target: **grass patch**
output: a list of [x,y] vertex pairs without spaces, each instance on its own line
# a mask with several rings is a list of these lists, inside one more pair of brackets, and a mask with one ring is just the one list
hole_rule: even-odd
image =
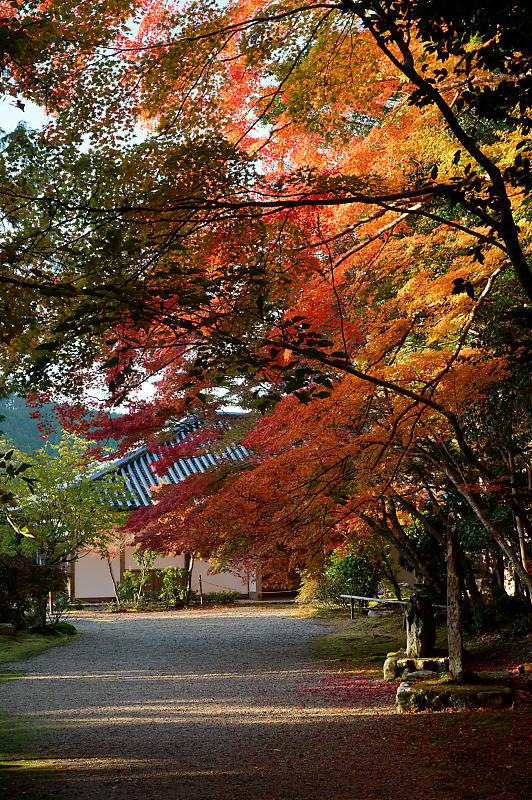
[[23,660],[36,655],[52,647],[67,644],[81,634],[78,633],[71,635],[60,634],[56,635],[48,635],[33,633],[26,631],[18,631],[15,636],[8,636],[0,635],[0,663]]
[[[28,716],[21,717],[0,712],[0,794],[6,798],[22,794],[26,800],[42,800],[42,787],[44,782],[57,780],[60,773],[39,750],[48,733],[59,726],[50,726],[44,721]],[[4,661],[30,657],[52,646],[64,644],[73,638],[72,636],[46,636],[24,632],[14,637],[0,636],[0,660]],[[0,683],[18,679],[25,675],[24,671],[0,668]],[[15,653],[14,659],[6,657]],[[54,795],[58,800],[62,800],[60,795]],[[3,640],[11,640],[6,644]]]
[[[312,643],[313,650],[317,657],[327,661],[336,667],[344,670],[382,673],[382,667],[388,653],[404,649],[406,645],[406,633],[403,629],[403,615],[368,617],[362,614],[356,615],[354,620],[345,619],[345,611],[342,617],[334,617],[330,614],[320,617],[324,619],[334,619],[341,628],[339,631],[315,639]],[[436,645],[441,646],[446,636],[446,629],[439,629]]]
[[[23,793],[25,800],[42,800],[42,787],[44,782],[57,780],[59,772],[39,750],[49,730],[45,721],[26,716],[21,717],[0,713],[0,795],[12,797]],[[0,664],[30,658],[52,647],[67,644],[79,636],[77,632],[73,634],[59,633],[55,635],[46,635],[20,630],[15,636],[0,636]],[[14,680],[23,676],[23,671],[0,668],[0,682]],[[59,800],[60,795],[53,795]]]
[[[34,770],[36,766],[40,767],[43,763],[39,754],[33,751],[43,737],[43,731],[40,723],[30,717],[21,717],[0,712],[0,788],[4,793],[7,789],[12,790],[23,791],[25,797],[38,799],[39,795],[38,786],[33,790],[28,790],[26,778]],[[23,676],[24,672],[0,668],[0,682],[14,680]]]
[[304,618],[309,618],[327,620],[335,620],[346,621],[346,614],[350,612],[344,607],[319,607],[314,604],[308,603],[296,605],[293,616]]
[[[312,643],[313,650],[317,657],[343,669],[355,671],[370,671],[381,672],[383,663],[388,652],[404,648],[406,641],[406,635],[402,628],[402,616],[371,617],[357,615],[354,620],[339,618],[335,619],[341,627],[339,631],[314,639]],[[328,614],[326,619],[332,619]]]
[[466,693],[471,691],[496,690],[502,690],[511,685],[511,677],[506,674],[494,672],[476,675],[464,673],[464,683],[458,684],[454,683],[449,674],[446,673],[439,677],[415,682],[414,686],[424,688],[444,689],[448,688],[452,689],[454,693]]
[[5,682],[19,678],[23,676],[26,672],[19,670],[8,670],[4,668],[0,668],[0,683]]
[[33,757],[33,753],[30,752],[42,737],[42,732],[41,725],[36,721],[29,717],[22,717],[14,716],[10,714],[0,713],[0,768],[5,768],[5,762],[13,760],[13,756],[17,756],[17,759],[24,759]]
[[[0,793],[7,798],[22,794],[26,800],[43,800],[43,783],[56,780],[61,774],[39,750],[48,730],[46,724],[39,720],[0,713]],[[56,800],[61,800],[62,795],[54,794]]]

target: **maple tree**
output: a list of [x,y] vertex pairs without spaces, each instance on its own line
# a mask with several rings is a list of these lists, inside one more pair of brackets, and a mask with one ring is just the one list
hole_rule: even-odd
[[[443,548],[450,503],[504,553],[522,584],[532,589],[526,554],[530,539],[530,431],[526,373],[532,283],[528,259],[530,231],[530,24],[525,3],[475,3],[467,8],[431,1],[310,3],[239,1],[220,9],[217,4],[137,4],[143,23],[107,53],[108,71],[88,59],[70,81],[45,133],[17,130],[3,151],[2,197],[10,226],[0,279],[6,288],[4,385],[46,388],[61,364],[67,406],[98,379],[112,402],[129,402],[130,413],[119,422],[97,417],[103,434],[123,434],[125,447],[166,430],[187,410],[211,408],[227,399],[266,413],[244,436],[253,459],[164,490],[156,507],[138,512],[130,524],[148,546],[191,549],[239,559],[287,550],[300,565],[321,565],[323,553],[350,539],[378,536],[395,546],[441,595],[443,588],[412,542],[408,529],[414,520]],[[149,379],[156,381],[153,400],[140,400],[135,391]],[[476,588],[466,552],[460,556],[472,595]],[[508,396],[513,401],[512,419],[503,405]]]

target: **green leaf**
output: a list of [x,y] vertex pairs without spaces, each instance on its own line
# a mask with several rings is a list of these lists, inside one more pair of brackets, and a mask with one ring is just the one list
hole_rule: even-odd
[[52,341],[48,342],[45,342],[38,345],[33,349],[36,351],[52,351],[56,350],[60,347],[60,343],[57,341]]

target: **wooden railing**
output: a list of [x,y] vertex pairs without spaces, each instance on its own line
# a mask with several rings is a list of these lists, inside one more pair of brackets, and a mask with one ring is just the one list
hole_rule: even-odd
[[350,615],[351,619],[354,619],[354,608],[355,600],[362,601],[374,602],[378,602],[388,604],[398,604],[406,606],[408,601],[395,599],[381,598],[347,595],[342,594],[339,596],[350,601]]

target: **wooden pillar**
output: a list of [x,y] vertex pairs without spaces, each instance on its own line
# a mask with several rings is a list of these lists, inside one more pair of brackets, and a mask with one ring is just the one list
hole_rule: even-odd
[[123,577],[125,570],[125,565],[126,547],[123,543],[120,547],[119,556],[119,580],[121,584],[123,581]]
[[460,571],[458,547],[458,533],[456,515],[451,513],[448,519],[447,544],[447,619],[449,666],[451,679],[460,684],[463,680],[463,654],[462,631],[462,584]]

